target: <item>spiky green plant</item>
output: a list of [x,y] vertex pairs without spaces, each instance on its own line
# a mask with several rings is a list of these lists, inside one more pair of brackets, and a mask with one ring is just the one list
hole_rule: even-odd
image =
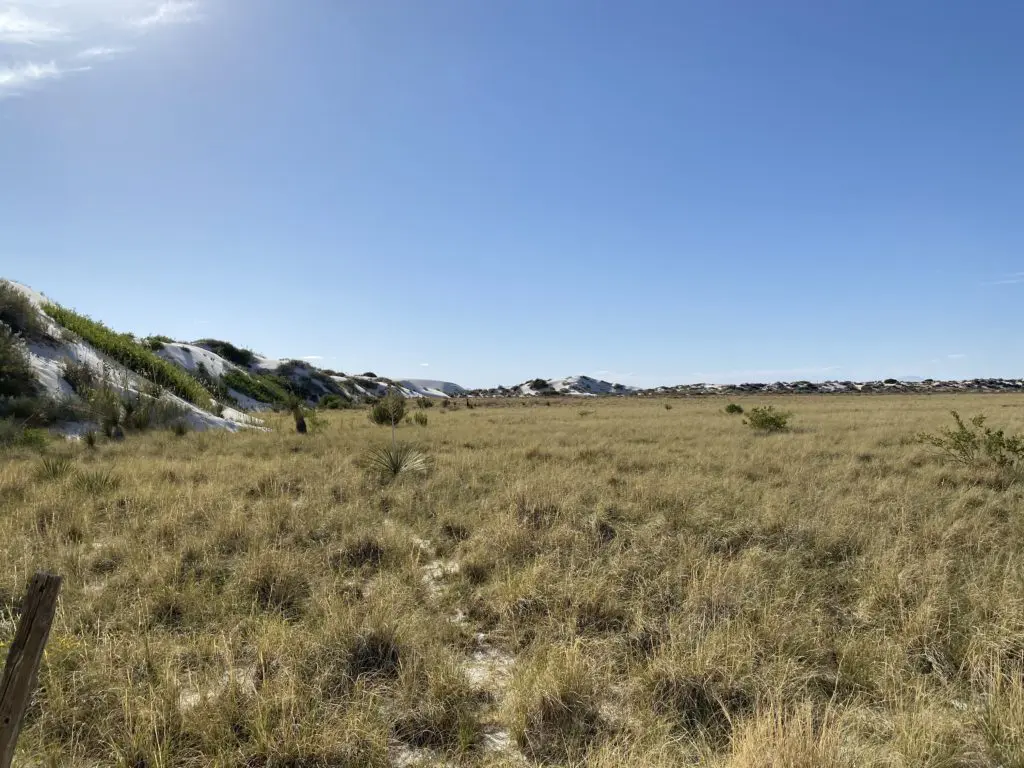
[[42,480],[58,480],[66,476],[72,472],[73,464],[71,460],[65,457],[46,457],[41,460],[41,464],[37,472],[37,476]]
[[84,492],[90,494],[100,494],[117,488],[120,484],[120,479],[109,470],[94,470],[79,474],[76,478],[75,485]]
[[383,479],[392,480],[403,474],[426,473],[430,468],[430,459],[424,452],[409,444],[391,444],[371,449],[367,454],[367,463],[370,468],[379,472]]

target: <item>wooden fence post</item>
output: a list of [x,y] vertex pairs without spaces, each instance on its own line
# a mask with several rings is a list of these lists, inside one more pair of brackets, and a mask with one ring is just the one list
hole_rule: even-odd
[[33,578],[23,602],[22,610],[15,636],[9,648],[0,686],[0,768],[11,768],[18,735],[36,683],[36,677],[57,605],[57,600],[62,581],[60,576],[47,573],[37,573]]

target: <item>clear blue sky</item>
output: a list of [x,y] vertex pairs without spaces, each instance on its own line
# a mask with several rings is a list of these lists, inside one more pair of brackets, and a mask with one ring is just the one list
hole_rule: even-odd
[[777,0],[345,0],[73,0],[0,0],[0,272],[121,329],[191,339],[213,335],[277,356],[321,356],[326,367],[481,386],[581,373],[642,385],[695,381],[1024,375],[1024,44],[1024,4],[1018,0]]

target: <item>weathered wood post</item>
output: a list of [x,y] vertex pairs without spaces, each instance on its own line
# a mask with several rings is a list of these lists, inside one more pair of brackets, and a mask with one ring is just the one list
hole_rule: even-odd
[[24,600],[22,611],[13,641],[9,648],[0,686],[0,768],[10,768],[13,760],[18,735],[33,692],[44,649],[55,613],[62,580],[60,576],[41,572],[34,575]]

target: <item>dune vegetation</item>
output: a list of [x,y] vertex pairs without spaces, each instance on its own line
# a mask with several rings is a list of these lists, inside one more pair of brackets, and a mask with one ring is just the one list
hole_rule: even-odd
[[[788,767],[1024,766],[1024,480],[1019,463],[990,461],[981,448],[963,462],[918,437],[952,427],[951,408],[1014,435],[1024,431],[1024,398],[1012,395],[818,397],[736,398],[747,415],[726,414],[724,399],[513,400],[433,409],[422,424],[402,422],[396,436],[418,460],[404,471],[384,472],[370,451],[391,445],[391,429],[372,424],[366,409],[321,412],[309,435],[296,435],[289,414],[268,415],[274,431],[149,433],[107,440],[6,449],[0,468],[0,645],[13,637],[19,597],[33,571],[46,568],[65,576],[64,590],[16,765],[249,766],[523,765]],[[753,429],[748,416],[768,404],[789,418],[779,429]]]

